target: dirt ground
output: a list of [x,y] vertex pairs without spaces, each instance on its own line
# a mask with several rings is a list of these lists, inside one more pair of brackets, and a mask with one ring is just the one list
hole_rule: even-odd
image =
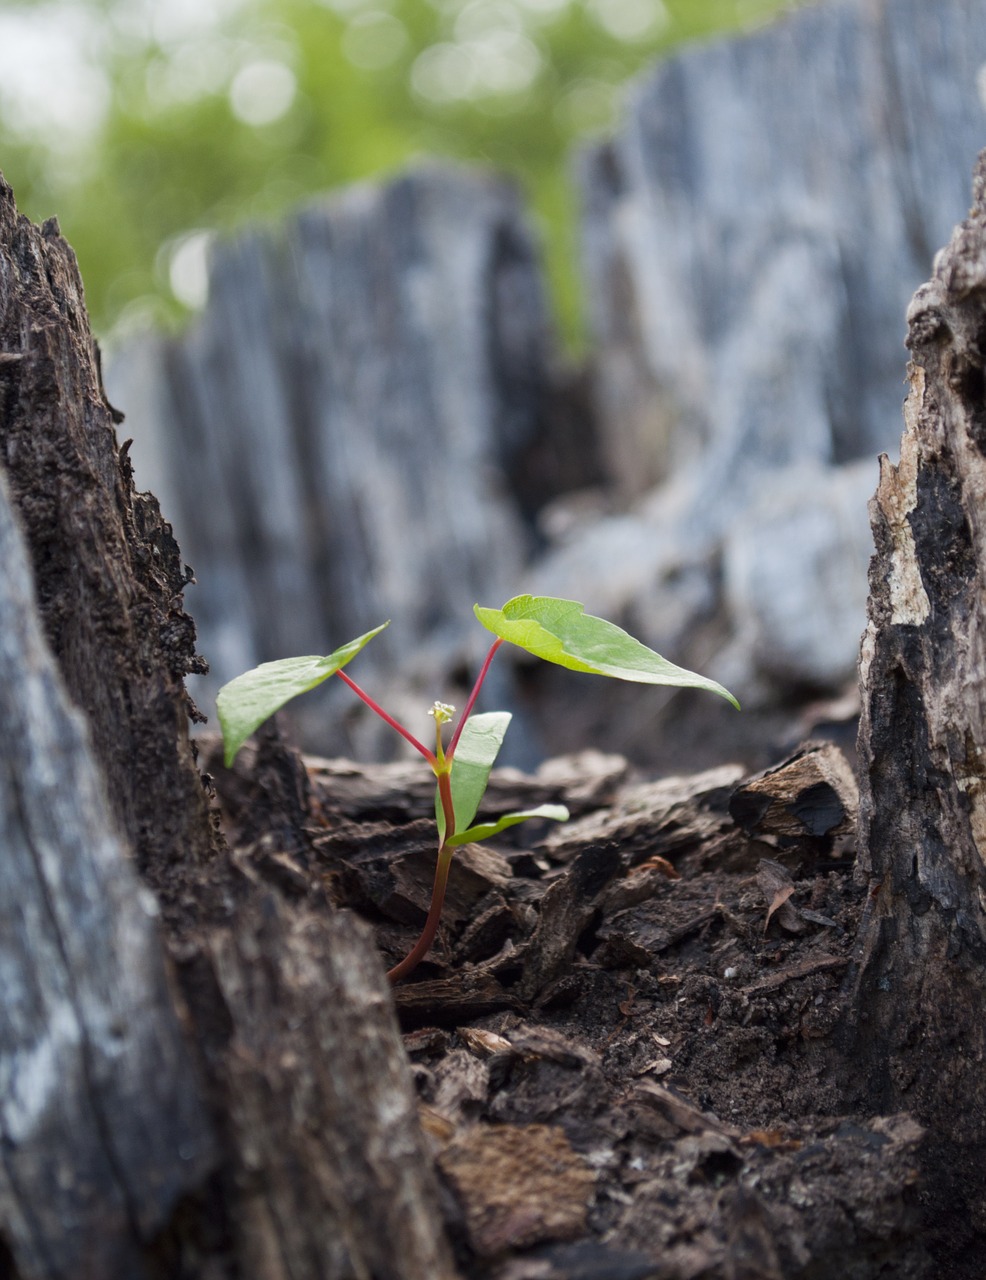
[[[918,1211],[922,1128],[912,1117],[848,1114],[838,1031],[856,963],[855,941],[868,890],[854,875],[855,786],[838,749],[821,744],[752,779],[734,765],[656,782],[636,778],[621,757],[588,754],[548,763],[534,776],[495,772],[483,813],[550,801],[568,803],[574,817],[565,826],[521,827],[456,855],[441,935],[432,955],[394,991],[424,1125],[439,1172],[445,1217],[463,1276],[495,1280],[674,1280],[937,1275]],[[372,923],[388,964],[402,958],[419,933],[434,867],[431,787],[414,765],[359,766],[311,759],[293,773],[289,758],[264,744],[232,774],[217,772],[229,838],[245,871],[296,893],[357,912]],[[304,816],[303,838],[257,813],[282,814],[287,791]]]

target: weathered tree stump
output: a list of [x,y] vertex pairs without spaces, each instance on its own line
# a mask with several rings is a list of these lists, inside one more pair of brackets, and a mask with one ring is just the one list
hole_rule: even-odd
[[102,389],[74,257],[52,222],[39,230],[16,214],[11,191],[0,178],[0,611],[0,728],[2,732],[0,906],[0,1271],[14,1280],[153,1280],[176,1276],[445,1278],[452,1271],[392,1006],[368,933],[354,921],[282,902],[236,867],[219,834],[190,744],[184,674],[202,667],[181,596],[187,580],[172,534],[151,495],[137,494]]
[[396,1000],[404,1042],[368,927],[337,907],[348,903],[373,920],[381,949],[400,955],[427,901],[431,791],[405,773],[295,758],[270,728],[219,783],[231,845],[221,840],[188,741],[183,675],[195,664],[177,549],[152,499],[136,494],[104,400],[72,255],[51,223],[40,231],[15,215],[10,190],[0,183],[0,360],[4,461],[0,482],[0,837],[0,973],[0,1268],[14,1280],[452,1279],[457,1273],[500,1280],[663,1280],[819,1277],[979,1280],[986,1227],[986,986],[986,656],[986,472],[986,152],[976,175],[975,204],[910,308],[911,385],[900,465],[884,463],[871,514],[877,543],[863,656],[859,876],[851,875],[857,791],[836,749],[811,745],[752,779],[733,766],[644,785],[617,759],[593,755],[494,779],[489,807],[567,798],[577,818],[532,849],[511,840],[456,857],[441,943]]
[[[585,481],[595,473],[583,414],[560,423],[554,390],[552,337],[534,245],[518,194],[505,179],[435,163],[383,184],[363,184],[312,203],[276,232],[250,232],[214,247],[208,305],[202,317],[178,338],[131,344],[114,360],[114,395],[133,412],[137,466],[168,508],[199,582],[194,611],[215,672],[208,691],[260,661],[330,649],[389,618],[394,625],[367,653],[366,661],[380,676],[400,664],[404,686],[432,686],[468,654],[472,602],[514,595],[534,535],[527,517],[560,483]],[[313,749],[353,752],[337,700],[329,717],[305,703],[289,713]]]
[[141,887],[117,829],[83,714],[73,707],[40,627],[25,547],[0,476],[0,728],[4,748],[0,778],[0,960],[4,988],[0,1019],[0,1273],[25,1280],[143,1276],[145,1243],[168,1227],[182,1200],[204,1183],[216,1158],[216,1142],[167,983],[153,897]]
[[981,144],[983,113],[976,76],[986,54],[986,15],[975,0],[836,0],[802,7],[756,32],[682,50],[633,86],[616,136],[584,150],[579,168],[585,202],[587,299],[598,364],[599,421],[607,436],[606,463],[624,491],[635,495],[694,462],[705,507],[689,513],[695,530],[725,526],[763,472],[800,462],[845,463],[896,443],[901,314],[965,205],[968,173]]
[[986,1056],[986,678],[986,522],[986,152],[977,165],[972,211],[937,259],[933,277],[915,296],[908,313],[909,383],[899,465],[882,458],[879,488],[870,507],[877,550],[870,571],[869,617],[861,661],[863,708],[859,745],[861,776],[860,865],[871,881],[871,913],[861,933],[863,956],[851,1003],[858,1094],[880,1108],[909,1107],[933,1125],[940,1201],[965,1207],[969,1232],[982,1231],[986,1114],[983,1066]]
[[39,230],[17,215],[11,190],[3,184],[0,197],[0,456],[27,540],[44,629],[71,697],[86,715],[95,756],[106,777],[109,799],[123,834],[152,883],[177,858],[194,865],[208,859],[215,847],[205,791],[195,766],[188,730],[189,704],[182,679],[205,665],[194,651],[194,626],[180,604],[188,578],[176,544],[153,495],[135,493],[126,451],[117,447],[112,410],[103,392],[97,351],[90,336],[76,260],[52,220]]
[[[862,507],[876,485],[875,453],[895,448],[899,432],[901,319],[934,254],[966,210],[968,175],[984,139],[981,66],[986,62],[986,8],[972,0],[831,0],[803,6],[756,31],[683,49],[631,85],[615,136],[585,149],[579,162],[584,215],[584,265],[601,453],[614,486],[632,503],[627,514],[575,527],[535,569],[536,590],[585,599],[607,617],[623,611],[632,632],[689,667],[709,666],[739,696],[747,712],[854,686],[859,634],[864,627],[870,535]],[[668,731],[679,750],[697,716],[691,706],[640,723],[635,742],[607,736],[606,749],[627,751]],[[724,708],[699,709],[698,742],[726,739],[732,728]]]

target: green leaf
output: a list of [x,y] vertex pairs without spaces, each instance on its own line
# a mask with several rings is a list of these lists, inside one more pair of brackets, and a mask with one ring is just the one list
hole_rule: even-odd
[[[472,715],[467,721],[457,744],[451,767],[451,786],[456,829],[463,829],[473,820],[486,789],[490,773],[511,719],[510,712],[492,712]],[[444,815],[439,796],[436,790],[436,815],[438,822],[440,840],[444,841],[445,831]]]
[[717,693],[739,708],[737,700],[720,684],[669,662],[614,624],[585,613],[583,604],[559,598],[522,595],[510,600],[499,610],[474,606],[474,612],[483,626],[498,636],[545,660],[573,670],[607,676],[635,682],[702,689]]
[[545,804],[530,810],[511,812],[494,821],[479,824],[458,833],[447,842],[450,847],[455,847],[470,843],[475,843],[493,836],[506,829],[527,820],[540,818],[566,822],[570,817],[568,809],[563,805]]
[[224,762],[229,768],[243,743],[261,724],[291,699],[319,685],[349,662],[366,644],[390,624],[386,623],[340,647],[328,656],[304,656],[265,663],[237,677],[222,687],[217,695],[217,711],[224,739]]

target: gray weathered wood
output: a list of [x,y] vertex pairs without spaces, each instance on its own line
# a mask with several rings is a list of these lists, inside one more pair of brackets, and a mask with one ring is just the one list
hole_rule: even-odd
[[[749,710],[814,689],[836,690],[853,683],[858,637],[863,628],[870,538],[862,505],[876,482],[875,453],[895,446],[898,434],[902,317],[936,250],[965,211],[967,175],[986,134],[980,67],[986,62],[986,8],[976,0],[833,0],[803,7],[755,33],[684,50],[647,74],[631,90],[615,136],[582,156],[586,292],[595,360],[601,454],[631,510],[561,539],[532,575],[538,590],[586,599],[596,611],[624,616],[649,644],[687,666],[707,663]],[[728,732],[727,711],[721,707],[702,732],[711,741]],[[689,730],[671,714],[673,737]]]
[[[102,389],[74,258],[52,222],[40,230],[16,214],[12,194],[0,178],[0,441],[5,466],[0,471],[0,978],[0,1271],[16,1280],[150,1280],[170,1274],[208,1279],[231,1273],[260,1278],[444,1280],[454,1274],[384,974],[364,929],[274,896],[243,872],[220,840],[191,749],[183,675],[194,666],[192,626],[181,607],[186,578],[174,540],[152,496],[136,494]],[[178,982],[169,987],[162,940],[170,947]]]
[[[211,688],[261,660],[330,649],[391,617],[394,625],[366,653],[362,669],[402,667],[408,681],[434,681],[471,634],[471,603],[505,598],[515,590],[530,536],[521,513],[525,458],[545,432],[550,346],[541,282],[516,193],[504,182],[482,174],[433,165],[384,185],[362,185],[307,207],[277,234],[254,232],[215,247],[208,307],[183,338],[159,343],[156,355],[138,345],[114,361],[113,387],[138,424],[134,452],[143,482],[152,485],[170,512],[199,581],[193,604],[215,673]],[[341,751],[352,745],[317,712],[308,712],[308,740]],[[150,453],[155,447],[164,454],[158,469]]]
[[[936,260],[933,278],[915,294],[908,316],[911,359],[900,464],[884,459],[871,513],[877,549],[871,568],[869,618],[861,659],[863,710],[859,742],[861,773],[860,863],[871,884],[870,913],[861,931],[860,966],[851,992],[854,1070],[850,1089],[883,1109],[905,1105],[933,1124],[942,1178],[938,1193],[959,1203],[979,1194],[986,1143],[986,1111],[983,1106],[983,1062],[986,1057],[986,757],[986,604],[986,173],[985,152],[976,173],[973,210]],[[976,1227],[976,1203],[968,1207],[970,1228]]]
[[141,888],[115,824],[82,714],[72,706],[37,620],[31,570],[0,474],[0,773],[0,1082],[0,1232],[21,1280],[88,1280],[147,1275],[145,1251],[154,1235],[167,1225],[179,1199],[200,1185],[218,1153],[166,980],[155,900]]
[[967,174],[980,147],[986,122],[977,76],[986,55],[986,12],[976,0],[837,0],[805,7],[760,32],[687,50],[641,79],[630,96],[615,139],[585,152],[582,163],[589,312],[598,355],[598,387],[611,473],[627,493],[640,493],[687,462],[700,461],[705,509],[694,520],[722,528],[763,471],[806,459],[838,464],[894,445],[898,432],[901,318],[930,261],[965,207]]

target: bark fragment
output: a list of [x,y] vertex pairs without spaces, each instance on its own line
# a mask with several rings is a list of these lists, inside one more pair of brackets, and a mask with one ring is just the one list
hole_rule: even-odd
[[480,1257],[495,1256],[509,1248],[520,1249],[545,1241],[576,1238],[584,1234],[595,1178],[586,1163],[573,1150],[561,1130],[545,1125],[476,1127],[454,1141],[440,1154],[439,1165],[463,1206],[471,1245]]
[[30,551],[41,619],[70,695],[86,714],[93,750],[106,779],[109,799],[122,831],[152,885],[175,884],[167,869],[176,861],[194,866],[208,860],[217,847],[189,736],[189,716],[196,714],[184,690],[184,675],[206,668],[195,652],[195,626],[183,609],[182,594],[191,577],[154,496],[135,492],[126,446],[117,448],[115,424],[123,418],[108,404],[102,385],[98,351],[90,333],[76,258],[52,219],[39,228],[17,214],[12,191],[0,177],[0,350],[18,358],[0,366],[0,455]]

